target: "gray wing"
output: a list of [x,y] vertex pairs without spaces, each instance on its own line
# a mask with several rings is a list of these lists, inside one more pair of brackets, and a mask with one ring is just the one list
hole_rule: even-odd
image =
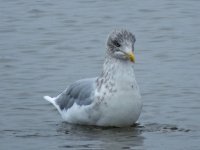
[[95,82],[96,78],[93,78],[89,79],[85,79],[77,81],[76,82],[72,84],[56,98],[56,104],[59,105],[59,106],[61,110],[66,109],[66,110],[68,109],[75,103],[79,105],[87,105],[91,104],[94,99],[93,98],[95,87]]

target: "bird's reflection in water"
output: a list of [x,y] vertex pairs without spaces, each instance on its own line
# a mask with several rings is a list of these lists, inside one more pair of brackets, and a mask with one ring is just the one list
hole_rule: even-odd
[[66,123],[62,122],[64,123],[59,124],[58,127],[58,131],[62,134],[67,134],[66,139],[66,143],[62,143],[64,144],[59,147],[73,148],[76,149],[125,149],[135,149],[136,147],[139,149],[143,149],[143,142],[144,138],[141,133],[142,133],[141,126],[138,124],[133,125],[135,126],[123,128],[109,127],[86,126],[80,125],[74,125]]
[[145,133],[154,132],[164,133],[169,132],[167,133],[174,132],[188,132],[192,131],[190,129],[186,129],[180,128],[178,126],[170,124],[147,123],[145,124],[134,124],[133,126],[129,127],[120,128],[112,127],[102,127],[92,126],[74,125],[63,122],[59,124],[58,125],[57,131],[61,134],[63,135],[67,134],[67,136],[63,136],[66,138],[66,142],[61,145],[60,147],[79,149],[141,149],[145,149],[144,146],[144,135]]

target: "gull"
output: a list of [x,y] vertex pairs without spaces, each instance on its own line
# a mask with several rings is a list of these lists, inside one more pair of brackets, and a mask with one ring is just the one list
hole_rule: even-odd
[[69,123],[83,125],[107,126],[120,127],[124,127],[133,125],[138,119],[140,115],[142,108],[142,102],[139,88],[135,78],[134,69],[135,60],[134,49],[134,44],[136,40],[135,36],[130,32],[124,29],[116,29],[109,34],[106,45],[107,49],[102,71],[98,77],[79,80],[69,85],[62,93],[55,97],[45,96],[43,98],[53,104],[60,114],[62,116],[63,120]]

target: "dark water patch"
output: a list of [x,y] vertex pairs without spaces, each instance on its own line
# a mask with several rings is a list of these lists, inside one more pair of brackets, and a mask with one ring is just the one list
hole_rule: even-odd
[[96,147],[95,144],[78,144],[74,145],[67,145],[59,146],[59,148],[63,148],[67,149],[65,148],[70,149],[75,149],[73,150],[79,149],[83,149],[81,150],[86,149],[84,150],[91,149],[98,150],[102,150],[104,149],[100,147]]
[[164,133],[169,132],[167,133],[174,132],[189,132],[192,130],[190,129],[180,128],[176,125],[168,124],[164,124],[150,123],[151,124],[139,125],[135,128],[137,128],[143,132],[160,132]]
[[43,13],[45,12],[39,9],[32,9],[28,11],[28,13],[39,14]]
[[17,32],[17,29],[16,29],[12,27],[4,27],[6,28],[1,28],[0,31],[1,35],[3,32],[4,34],[7,33],[12,33]]
[[9,56],[0,56],[0,63],[11,63],[17,61],[19,60],[15,57]]
[[48,14],[45,13],[45,11],[38,9],[32,9],[27,12],[30,14],[29,18],[37,19],[38,18],[45,17],[43,16]]
[[34,138],[41,137],[45,137],[56,136],[60,136],[57,134],[52,134],[47,132],[50,130],[46,130],[48,129],[41,131],[43,130],[29,129],[20,130],[10,129],[4,129],[6,130],[1,130],[0,132],[2,137],[3,136],[8,136],[24,138],[31,138],[36,137]]
[[45,134],[37,133],[34,133],[30,134],[25,134],[17,135],[14,137],[23,138],[32,138],[45,137],[47,138],[52,136],[55,137],[59,136],[59,135]]
[[0,132],[0,133],[4,134],[2,133],[8,133],[15,134],[23,132],[22,130],[18,130],[10,129],[5,129],[1,131]]
[[172,27],[162,27],[160,28],[159,29],[159,30],[164,31],[173,31],[175,29]]
[[140,12],[147,13],[153,13],[157,11],[156,9],[139,9]]

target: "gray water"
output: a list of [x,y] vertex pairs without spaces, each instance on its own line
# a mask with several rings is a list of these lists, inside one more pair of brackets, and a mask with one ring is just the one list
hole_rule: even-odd
[[[92,0],[54,1],[1,0],[0,5],[0,150],[7,150],[11,149],[20,150],[46,149],[50,150],[61,149],[124,149],[153,150],[170,149],[177,150],[200,149],[200,58],[200,0],[142,0],[138,1],[124,0],[96,1]],[[142,113],[136,126],[128,128],[105,128],[71,125],[63,122],[57,111],[43,99],[43,95],[55,96],[65,89],[67,85],[79,79],[96,76],[101,72],[105,51],[105,44],[107,36],[114,28],[126,28],[136,35],[135,53],[136,57],[135,72],[140,87],[144,105]]]

